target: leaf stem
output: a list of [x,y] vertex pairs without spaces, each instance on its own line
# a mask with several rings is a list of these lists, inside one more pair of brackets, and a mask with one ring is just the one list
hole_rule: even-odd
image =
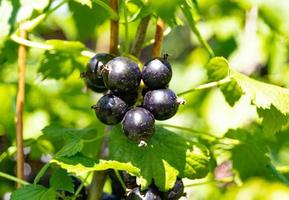
[[127,190],[126,186],[123,180],[118,171],[119,170],[114,169],[114,171],[121,185],[125,192]]
[[22,185],[29,185],[30,183],[23,180],[15,177],[3,172],[0,172],[0,177],[2,177],[9,180],[13,181]]
[[24,38],[17,36],[19,35],[13,34],[11,37],[12,40],[17,43],[23,45],[30,47],[32,47],[48,50],[52,50],[53,48],[53,46],[51,45],[41,43],[33,41],[28,40]]
[[[55,48],[51,45],[42,43],[34,41],[29,40],[22,38],[15,34],[14,33],[11,37],[11,41],[12,40],[17,43],[25,46],[30,47],[42,49],[47,50],[52,50]],[[95,53],[87,50],[83,50],[82,52],[81,50],[81,55],[87,57],[91,58],[92,57],[96,54]]]
[[33,183],[35,185],[40,181],[41,177],[45,174],[47,170],[50,166],[50,163],[46,163],[41,169],[36,176]]
[[123,0],[123,5],[124,19],[125,35],[124,51],[125,54],[128,54],[129,50],[129,30],[128,23],[127,8],[127,0]]
[[130,51],[132,55],[138,57],[142,48],[145,38],[148,26],[151,16],[149,15],[143,18],[142,18],[137,28],[137,31],[134,42],[132,45],[131,51]]
[[210,56],[210,57],[214,57],[215,56],[213,51],[209,45],[203,38],[200,33],[196,25],[196,23],[191,12],[190,11],[190,7],[185,0],[183,0],[181,4],[180,3],[180,7],[184,15],[187,20],[188,23],[192,30],[195,34],[198,40],[202,46],[203,46]]
[[193,183],[183,186],[186,187],[192,187],[197,186],[204,185],[212,183],[216,183],[216,181],[214,180],[208,180],[204,181],[195,183]]
[[155,38],[152,51],[152,57],[159,57],[161,53],[161,47],[163,38],[164,26],[165,26],[163,20],[159,18],[158,17],[156,27]]
[[159,123],[161,124],[157,124],[164,127],[173,128],[189,132],[194,133],[196,135],[197,135],[201,136],[205,134],[206,135],[213,138],[218,139],[217,137],[209,133],[202,131],[200,131],[186,127],[180,126],[169,124]]
[[84,179],[81,184],[78,188],[71,200],[76,200],[79,194],[84,186],[85,183],[87,179],[91,173],[88,173],[86,177]]
[[179,96],[181,96],[195,91],[207,89],[215,87],[218,87],[231,81],[231,77],[229,76],[227,76],[227,77],[218,81],[216,81],[204,84],[188,90],[177,94]]

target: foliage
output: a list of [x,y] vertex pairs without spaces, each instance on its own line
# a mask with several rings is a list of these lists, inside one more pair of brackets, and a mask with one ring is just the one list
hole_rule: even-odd
[[[11,200],[32,199],[66,199],[77,198],[77,190],[74,186],[74,177],[80,179],[83,183],[82,187],[88,188],[92,180],[92,173],[106,170],[125,171],[137,177],[137,182],[144,191],[153,183],[163,192],[172,188],[177,178],[183,178],[188,199],[275,199],[288,198],[289,114],[289,66],[288,57],[289,47],[288,0],[241,1],[189,0],[156,1],[152,0],[127,0],[119,1],[119,12],[114,11],[107,0],[12,1],[2,0],[0,4],[0,100],[0,198],[11,191]],[[141,64],[150,59],[152,45],[158,17],[165,22],[164,36],[162,54],[167,53],[174,73],[169,87],[186,99],[186,104],[179,108],[178,114],[168,121],[157,122],[155,135],[148,141],[146,147],[139,147],[137,143],[126,138],[119,125],[111,127],[101,125],[90,108],[101,96],[87,90],[79,74],[85,70],[88,60],[97,52],[108,52],[110,40],[110,20],[119,20],[119,55],[127,56],[134,59]],[[22,182],[11,175],[15,175],[15,159],[16,146],[15,125],[18,72],[18,44],[27,46],[24,124],[25,166],[30,170],[26,171],[26,185],[18,190],[10,180]],[[136,39],[140,21],[149,15],[150,19],[140,56],[130,55],[130,48]],[[101,157],[102,143],[108,139],[107,158]],[[28,32],[28,36],[25,40],[18,34],[23,26]],[[103,190],[108,193],[112,190],[109,183]],[[76,196],[70,197],[65,196],[65,192],[69,192]]]

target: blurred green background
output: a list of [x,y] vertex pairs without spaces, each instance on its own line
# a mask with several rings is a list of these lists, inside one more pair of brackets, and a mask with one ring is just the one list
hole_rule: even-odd
[[[191,0],[193,14],[198,23],[198,27],[202,35],[208,42],[217,56],[223,56],[229,60],[233,68],[259,80],[289,88],[289,0],[203,0],[194,5]],[[100,95],[87,90],[80,76],[80,72],[84,71],[88,59],[81,59],[79,66],[73,66],[74,62],[50,63],[52,70],[59,71],[60,75],[56,77],[45,76],[43,70],[44,50],[36,48],[28,48],[26,75],[25,111],[24,116],[24,138],[29,145],[27,159],[31,172],[25,175],[28,177],[37,172],[42,164],[37,162],[44,156],[54,152],[61,145],[45,138],[41,138],[41,129],[54,122],[67,127],[81,128],[86,127],[96,127],[98,132],[102,132],[104,127],[99,123],[90,107],[99,99]],[[13,152],[15,151],[15,110],[18,74],[17,55],[18,45],[9,39],[20,21],[40,14],[50,7],[57,5],[60,1],[38,0],[0,0],[0,140],[0,171],[15,175],[15,160]],[[209,55],[200,45],[174,1],[151,1],[129,0],[128,4],[129,26],[129,44],[133,41],[140,18],[146,15],[146,5],[152,7],[155,13],[163,18],[166,23],[165,37],[163,43],[162,52],[170,55],[169,60],[173,67],[173,78],[169,87],[177,93],[187,90],[207,81],[205,66],[209,59]],[[250,130],[257,129],[260,121],[255,108],[251,104],[250,99],[245,96],[232,108],[227,104],[221,92],[217,88],[193,93],[185,95],[186,105],[181,107],[176,116],[164,123],[187,127],[208,132],[221,137],[231,128],[246,128]],[[79,41],[92,51],[99,52],[108,52],[109,42],[109,24],[110,14],[97,3],[92,3],[92,8],[75,1],[68,1],[48,17],[30,34],[29,39],[42,42],[48,39],[60,39],[72,41]],[[272,183],[260,178],[248,180],[245,179],[242,188],[209,184],[186,188],[188,199],[250,199],[245,197],[256,197],[253,199],[289,199],[289,188],[281,183]],[[275,136],[267,140],[270,147],[270,156],[276,166],[289,166],[289,129],[285,129]],[[144,46],[139,58],[143,63],[150,58],[153,37],[155,31],[156,17],[151,17]],[[6,192],[14,191],[15,184],[0,177],[0,200]],[[119,51],[123,52],[125,41],[123,10],[120,4],[120,42]],[[97,141],[85,147],[91,155],[96,155],[99,145]],[[217,161],[218,165],[228,159],[229,155],[221,151]]]

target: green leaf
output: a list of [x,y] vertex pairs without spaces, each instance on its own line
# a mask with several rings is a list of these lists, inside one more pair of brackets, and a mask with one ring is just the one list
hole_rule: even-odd
[[58,190],[62,190],[67,191],[73,193],[74,191],[74,186],[72,177],[68,175],[66,171],[62,169],[59,169],[53,173],[50,179],[50,187],[52,187]]
[[87,62],[88,58],[81,55],[81,51],[85,48],[83,44],[79,42],[75,42],[58,40],[47,40],[46,43],[53,46],[53,50],[46,50],[41,60],[40,65],[38,72],[42,74],[44,79],[47,78],[51,78],[55,79],[66,78],[76,69],[82,70]]
[[63,139],[67,141],[68,140],[75,137],[81,136],[81,138],[83,138],[91,135],[95,136],[97,133],[97,129],[93,128],[88,128],[90,127],[80,129],[74,128],[70,128],[64,127],[58,124],[51,124],[42,129],[42,133],[44,134],[44,137],[58,139],[58,140]]
[[67,156],[69,157],[74,155],[82,150],[84,146],[83,141],[82,142],[81,137],[77,136],[79,137],[74,137],[68,140],[67,141],[66,143],[60,150],[56,155],[59,156]]
[[245,130],[239,129],[234,130],[230,129],[225,135],[226,137],[239,140],[240,144],[234,146],[231,151],[232,155],[233,167],[235,169],[239,172],[240,177],[243,179],[254,176],[265,176],[269,174],[268,167],[270,163],[270,159],[267,155],[268,149],[265,142],[262,137],[261,132],[257,132],[257,131],[253,134]]
[[48,189],[42,186],[38,185],[28,185],[14,191],[11,196],[11,200],[48,200],[52,200],[56,199],[56,192],[54,188],[52,188]]
[[[273,85],[265,83],[252,79],[247,76],[232,70],[229,65],[225,58],[220,57],[216,57],[211,60],[207,66],[208,76],[211,80],[218,80],[223,78],[228,75],[231,77],[232,81],[220,87],[228,103],[232,106],[244,93],[251,99],[253,106],[254,104],[257,108],[258,115],[263,119],[262,124],[264,128],[264,132],[267,134],[271,134],[274,133],[282,128],[282,126],[287,124],[289,119],[289,89],[283,88]],[[229,74],[227,72],[229,68]]]
[[50,161],[60,166],[62,168],[67,170],[67,172],[76,174],[77,175],[81,175],[88,172],[92,171],[103,170],[109,169],[124,170],[136,175],[139,173],[139,169],[133,166],[130,162],[125,163],[117,162],[119,161],[107,160],[101,160],[97,161],[87,157],[80,153],[70,157],[58,157]]
[[132,141],[128,140],[126,136],[122,132],[119,126],[114,127],[110,136],[111,137],[109,145],[110,158],[117,161],[126,163],[127,162],[131,162],[136,167],[140,169],[140,174],[138,177],[138,183],[141,184],[142,189],[147,188],[154,178],[154,182],[158,187],[162,191],[170,189],[173,185],[177,176],[182,177],[187,177],[192,179],[205,177],[207,175],[209,162],[208,151],[202,145],[191,142],[178,135],[163,128],[157,127],[155,134],[149,141],[147,146],[142,148],[138,147],[138,144]]
[[210,60],[206,67],[207,69],[207,73],[209,81],[217,81],[222,79],[228,76],[230,71],[229,64],[227,60],[225,58],[221,57],[214,57],[214,58]]
[[155,11],[156,15],[162,18],[165,22],[171,26],[173,26],[177,24],[175,14],[178,3],[178,0],[163,1],[149,0],[148,1],[148,5]]
[[80,3],[80,4],[88,6],[90,8],[92,8],[92,1],[90,0],[73,0],[76,2]]

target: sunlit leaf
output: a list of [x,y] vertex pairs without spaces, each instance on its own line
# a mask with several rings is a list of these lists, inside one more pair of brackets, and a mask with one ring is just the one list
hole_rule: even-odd
[[230,105],[234,105],[235,102],[239,99],[242,94],[246,94],[251,100],[252,104],[256,106],[259,116],[263,119],[262,124],[264,128],[265,133],[270,134],[274,133],[282,128],[282,126],[287,124],[289,119],[289,89],[284,88],[255,80],[245,75],[230,69],[228,62],[224,58],[220,57],[216,57],[211,60],[207,66],[208,72],[208,76],[212,78],[213,80],[217,80],[225,77],[227,73],[226,72],[229,68],[229,75],[233,81],[221,87],[221,89],[227,100]]
[[157,127],[155,135],[150,139],[147,146],[143,148],[138,147],[138,144],[132,141],[128,140],[119,127],[115,127],[111,134],[111,139],[109,145],[111,159],[121,162],[131,162],[136,167],[140,169],[140,175],[137,180],[141,184],[142,188],[146,188],[154,178],[154,182],[160,190],[167,190],[173,186],[177,176],[190,178],[192,179],[205,177],[208,171],[209,158],[207,149],[201,145],[188,141],[176,134],[163,128]]
[[119,161],[107,160],[99,160],[99,161],[91,159],[87,157],[80,153],[70,157],[58,157],[50,161],[60,166],[61,168],[65,169],[70,173],[76,174],[77,175],[81,175],[88,172],[92,171],[101,170],[111,169],[124,170],[136,175],[137,174],[139,173],[139,169],[133,166],[130,162],[125,163],[117,162]]

